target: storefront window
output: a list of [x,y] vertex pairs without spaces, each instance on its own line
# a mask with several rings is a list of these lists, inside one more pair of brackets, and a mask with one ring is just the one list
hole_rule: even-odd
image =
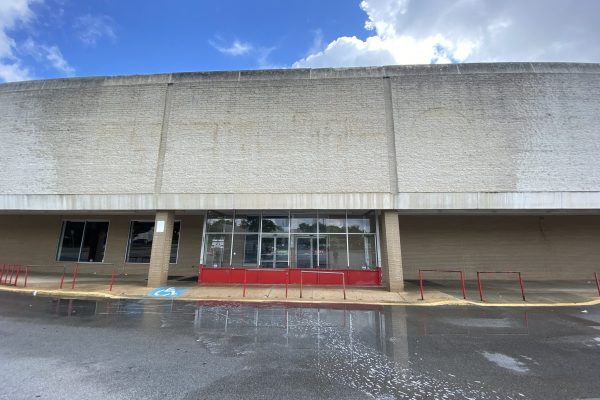
[[289,217],[283,213],[269,212],[260,213],[236,212],[208,212],[204,249],[204,264],[210,267],[221,267],[226,266],[239,267],[286,268],[357,269],[371,269],[377,266],[376,218],[374,212],[361,213],[319,212],[294,213]]
[[317,233],[317,215],[307,215],[299,214],[297,215],[292,215],[291,230],[292,233]]
[[64,221],[61,236],[57,259],[59,261],[92,262],[101,263],[104,258],[105,248],[109,223],[104,221]]
[[258,234],[239,234],[233,235],[233,248],[231,266],[256,267],[258,258],[259,236]]
[[329,215],[319,215],[319,233],[346,233],[346,216],[343,214],[331,214]]
[[376,267],[376,252],[375,235],[349,235],[348,239],[349,253],[349,267],[352,269],[371,269]]
[[234,233],[243,233],[254,232],[258,233],[260,225],[260,215],[235,215]]
[[289,232],[289,218],[286,216],[272,216],[264,215],[262,219],[262,233],[285,233]]
[[221,232],[225,233],[227,232],[231,232],[233,224],[233,213],[220,212],[214,211],[208,212],[207,219],[206,228],[207,232]]
[[362,216],[354,216],[348,215],[347,223],[348,225],[348,233],[376,233],[376,228],[375,217],[374,213],[369,213]]
[[[128,247],[126,259],[128,263],[149,263],[150,261],[155,221],[131,221],[130,226]],[[175,221],[174,224],[172,240],[171,244],[170,263],[174,264],[177,263],[178,248],[180,231],[180,221]]]
[[205,238],[205,265],[209,267],[220,267],[229,266],[231,251],[231,235],[217,234],[207,234]]

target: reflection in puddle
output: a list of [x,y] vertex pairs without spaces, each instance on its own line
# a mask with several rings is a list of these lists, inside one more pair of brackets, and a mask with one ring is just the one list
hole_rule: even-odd
[[[491,346],[498,336],[503,336],[506,344],[528,340],[529,331],[526,311],[483,310],[476,308],[433,308],[322,306],[271,304],[260,305],[170,301],[125,300],[117,301],[56,300],[21,297],[13,304],[0,303],[0,310],[4,316],[22,316],[25,308],[32,316],[49,319],[49,323],[89,326],[104,329],[136,329],[161,337],[177,336],[216,357],[235,358],[253,379],[260,379],[261,374],[295,374],[313,379],[320,385],[351,388],[371,398],[509,399],[527,397],[521,393],[508,389],[494,378],[499,374],[520,378],[540,373],[544,361],[539,354],[531,354],[526,346],[512,352],[510,347]],[[578,343],[597,344],[597,331],[590,327],[594,335]]]

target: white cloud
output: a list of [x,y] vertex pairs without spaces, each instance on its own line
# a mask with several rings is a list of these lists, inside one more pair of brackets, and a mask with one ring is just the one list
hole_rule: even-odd
[[36,43],[33,39],[29,38],[20,46],[20,51],[33,57],[38,62],[44,63],[48,62],[51,67],[68,76],[72,76],[76,70],[68,63],[57,46],[49,46]]
[[58,46],[35,42],[31,37],[24,41],[17,42],[14,38],[16,31],[27,29],[31,33],[37,18],[31,7],[37,4],[41,4],[44,0],[0,0],[0,82],[7,82],[34,79],[32,67],[27,65],[26,60],[33,61],[43,66],[52,68],[67,76],[73,75],[75,71],[65,58]]
[[101,38],[106,37],[112,40],[116,39],[116,36],[114,20],[110,17],[106,15],[96,15],[86,14],[78,18],[73,26],[77,33],[79,40],[87,46],[95,46]]
[[570,2],[559,0],[508,0],[500,1],[466,0],[363,0],[360,5],[367,15],[365,28],[375,34],[363,40],[353,36],[340,37],[329,43],[324,50],[313,52],[292,65],[295,67],[358,66],[393,64],[416,64],[462,62],[525,61],[555,61],[600,62],[600,26],[595,19],[600,13],[600,2],[589,0]]
[[239,39],[235,39],[229,45],[220,35],[215,35],[215,39],[207,41],[211,46],[224,55],[237,57],[238,56],[244,56],[252,58],[256,63],[257,66],[262,69],[277,68],[281,68],[281,66],[271,64],[269,60],[271,53],[277,49],[277,46],[266,47],[253,45],[252,43],[241,41]]
[[22,65],[22,61],[15,55],[16,44],[15,40],[10,36],[10,31],[20,24],[27,24],[33,19],[33,13],[30,7],[37,0],[2,0],[0,3],[0,81],[10,81],[25,80],[30,78],[30,73],[29,69]]
[[227,55],[234,56],[239,56],[247,54],[253,50],[253,46],[249,43],[240,41],[236,39],[229,45],[223,45],[222,42],[223,40],[217,37],[218,41],[222,43],[217,43],[216,41],[210,40],[208,42],[210,45],[220,52]]

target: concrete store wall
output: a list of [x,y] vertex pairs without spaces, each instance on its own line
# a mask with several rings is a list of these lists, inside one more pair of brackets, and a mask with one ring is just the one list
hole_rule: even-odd
[[[148,272],[148,264],[137,264],[125,263],[130,220],[153,220],[154,216],[149,215],[9,215],[0,215],[0,263],[12,263],[46,265],[72,265],[72,262],[62,262],[56,261],[56,254],[63,220],[98,220],[109,221],[109,228],[104,259],[104,263],[113,264],[121,271],[124,265],[127,273],[140,275],[145,278]],[[203,216],[197,215],[184,215],[175,217],[181,224],[180,243],[177,264],[170,264],[169,275],[192,276],[197,274],[202,236]],[[82,264],[81,270],[110,274],[111,267],[98,264]]]
[[0,171],[0,210],[78,210],[325,209],[600,209],[600,132],[600,64],[538,64],[473,64],[434,66],[394,66],[375,68],[250,71],[66,79],[0,84],[0,141],[3,145],[3,167]]
[[154,188],[165,92],[165,85],[120,85],[104,86],[96,84],[87,85],[83,79],[79,84],[60,88],[44,87],[42,82],[34,82],[25,90],[10,91],[10,85],[0,85],[3,89],[0,94],[0,142],[3,148],[0,175],[0,192],[10,194],[65,194],[152,193]]
[[420,75],[409,78],[392,78],[398,173],[398,187],[400,192],[525,192],[600,191],[600,101],[600,74],[540,74],[536,73],[496,74],[491,70],[476,74],[446,75]]
[[390,192],[387,157],[383,84],[381,79],[298,79],[294,80],[269,80],[242,82],[210,81],[173,84],[161,192],[166,193],[321,193]]
[[[466,279],[475,279],[475,271],[510,270],[523,271],[525,279],[548,280],[590,280],[594,271],[600,272],[600,216],[505,216],[414,216],[400,215],[400,230],[404,271],[404,279],[418,279],[418,268],[460,269],[466,271]],[[444,274],[430,274],[438,277],[449,276]]]

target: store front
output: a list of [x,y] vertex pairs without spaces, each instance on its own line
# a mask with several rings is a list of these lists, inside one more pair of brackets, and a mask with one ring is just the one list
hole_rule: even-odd
[[[300,274],[292,271],[306,269],[336,271],[343,271],[349,284],[380,284],[378,224],[375,211],[330,212],[324,211],[315,212],[277,211],[252,212],[240,211],[209,211],[206,216],[201,258],[204,283],[240,283],[245,269],[265,268],[290,270],[290,278]],[[268,279],[279,279],[276,274],[268,274],[273,277]],[[311,279],[318,278],[317,274],[311,274]],[[324,278],[324,283],[330,283],[331,279]]]

